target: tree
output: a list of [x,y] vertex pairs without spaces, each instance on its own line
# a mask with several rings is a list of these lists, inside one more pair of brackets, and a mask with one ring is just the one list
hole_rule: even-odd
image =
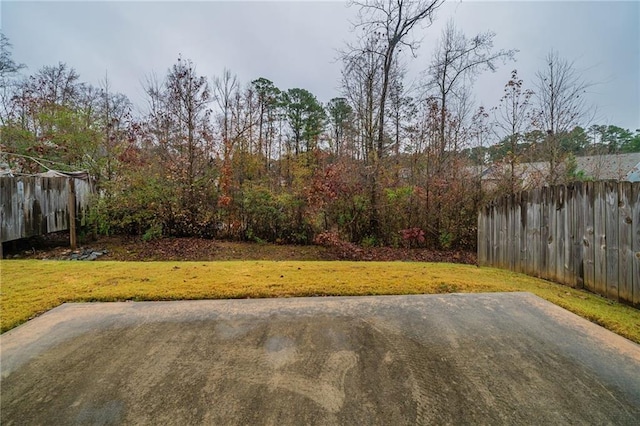
[[640,152],[640,129],[636,130],[635,134],[628,129],[624,129],[618,126],[612,125],[592,125],[589,129],[589,133],[593,134],[593,146],[603,148],[594,150],[597,152],[604,152],[612,154],[620,152],[630,153],[631,152]]
[[60,62],[57,66],[44,66],[34,74],[24,79],[18,84],[12,97],[14,104],[12,108],[21,128],[32,133],[35,139],[42,138],[45,133],[55,132],[54,122],[57,114],[69,109],[75,108],[77,99],[80,89],[79,76],[75,70]]
[[15,74],[25,67],[25,65],[17,63],[13,60],[11,52],[12,45],[7,37],[0,31],[0,78],[3,79]]
[[377,99],[379,98],[381,82],[381,70],[382,66],[381,57],[376,53],[378,41],[371,37],[359,41],[361,45],[357,49],[351,46],[349,51],[343,53],[342,88],[345,95],[354,108],[358,137],[360,139],[358,157],[364,159],[367,165],[374,165],[376,161],[375,148],[376,131],[379,114],[379,105]]
[[435,12],[442,5],[443,0],[412,1],[408,0],[376,0],[367,2],[352,2],[359,7],[359,22],[356,26],[365,30],[366,38],[373,37],[379,40],[377,53],[382,59],[382,79],[379,100],[379,113],[377,127],[377,156],[382,158],[384,146],[385,111],[391,76],[392,67],[399,51],[403,46],[413,51],[417,48],[419,42],[409,39],[411,33],[415,26],[425,22],[428,27],[433,21]]
[[182,155],[186,154],[187,168],[188,201],[193,202],[194,193],[193,189],[196,177],[202,173],[197,163],[201,161],[204,153],[206,153],[208,143],[211,139],[209,124],[211,93],[206,77],[197,75],[194,64],[189,60],[178,59],[177,63],[173,65],[169,73],[165,84],[169,110],[175,119],[180,138],[178,149]]
[[534,94],[532,90],[524,89],[523,84],[523,80],[518,77],[517,70],[513,70],[510,79],[506,84],[504,88],[504,94],[500,100],[499,104],[494,110],[495,124],[500,133],[500,138],[506,138],[505,145],[509,148],[504,158],[509,168],[508,174],[506,178],[509,193],[514,193],[521,189],[519,186],[520,177],[516,174],[516,166],[521,161],[522,153],[520,149],[523,136],[526,132],[530,123],[530,116],[531,98]]
[[353,109],[348,103],[347,99],[343,97],[338,97],[330,100],[327,106],[327,111],[332,134],[332,151],[336,156],[340,156],[342,153],[342,147],[345,134],[353,119]]
[[581,126],[576,126],[568,132],[559,135],[559,142],[561,151],[575,156],[584,155],[586,152],[589,145],[589,137],[585,130]]
[[274,134],[274,123],[276,119],[276,111],[278,107],[278,101],[281,96],[280,90],[275,86],[273,82],[265,78],[258,78],[251,83],[253,88],[257,95],[258,105],[258,151],[264,154],[265,160],[265,167],[268,167],[269,161],[271,157]]
[[629,153],[640,152],[640,129],[636,129],[635,133],[629,138],[625,138],[622,143],[620,147],[621,151],[625,153]]
[[[423,133],[427,139],[425,167],[425,186],[427,190],[424,207],[428,219],[427,228],[429,239],[437,241],[440,247],[448,246],[462,237],[465,227],[469,222],[469,213],[475,210],[478,200],[477,185],[459,184],[469,180],[459,151],[473,138],[482,140],[486,133],[481,129],[471,129],[468,122],[472,112],[471,87],[479,73],[486,70],[495,71],[498,61],[505,61],[514,57],[516,50],[493,50],[494,33],[487,32],[468,38],[450,22],[444,28],[426,75],[426,100],[423,110]],[[476,124],[484,121],[482,112],[476,117]]]
[[98,114],[102,130],[103,137],[102,148],[105,161],[104,168],[104,176],[108,182],[113,178],[116,168],[117,157],[123,150],[123,144],[128,137],[128,129],[132,124],[132,105],[129,99],[124,95],[120,93],[112,93],[109,77],[105,75],[105,79],[102,81],[99,98],[99,110]]
[[301,152],[301,142],[305,142],[305,150],[309,152],[316,148],[319,134],[323,131],[326,117],[324,109],[313,94],[304,89],[294,88],[283,93],[283,104],[286,114],[286,118],[290,128],[292,137],[294,152],[297,157]]
[[593,109],[586,101],[585,94],[592,84],[583,80],[574,63],[560,57],[557,51],[553,50],[546,55],[546,67],[536,73],[536,91],[537,109],[534,120],[534,127],[546,133],[544,144],[544,157],[549,166],[547,183],[552,184],[560,183],[563,178],[562,166],[565,155],[561,145],[562,135],[570,132],[575,127],[580,125],[585,126],[592,117]]
[[447,150],[457,151],[457,140],[448,132],[447,123],[461,124],[463,118],[460,113],[466,111],[470,83],[474,82],[478,74],[485,70],[495,71],[497,61],[505,61],[514,57],[516,50],[493,50],[493,40],[496,34],[492,32],[481,33],[469,39],[455,27],[451,20],[444,29],[435,54],[432,59],[428,72],[429,80],[428,84],[429,90],[433,90],[432,101],[436,103],[438,109],[437,148],[437,155],[442,158]]
[[95,160],[99,155],[99,125],[96,114],[97,91],[93,86],[79,82],[79,76],[75,70],[62,62],[55,66],[46,66],[15,84],[8,107],[11,113],[7,115],[2,128],[2,142],[11,153],[42,159],[51,162],[48,166],[43,166],[44,162],[27,164],[23,160],[18,168],[25,172],[36,172],[49,167],[67,170],[84,169],[98,175],[100,167]]
[[239,89],[239,84],[236,76],[231,74],[231,71],[225,68],[222,77],[214,77],[214,98],[218,106],[221,115],[220,118],[221,123],[220,124],[224,149],[227,150],[227,146],[231,141],[230,130],[231,132],[231,120],[233,96],[235,92]]
[[389,109],[390,123],[388,132],[390,133],[391,137],[390,147],[396,159],[396,165],[399,160],[402,146],[402,142],[404,130],[409,126],[409,121],[414,118],[416,111],[416,106],[413,98],[409,95],[409,91],[403,82],[404,78],[405,70],[396,62],[393,69],[394,78],[389,91]]
[[2,111],[0,111],[0,124],[5,125],[10,117],[10,99],[13,93],[12,92],[13,78],[16,77],[21,69],[25,68],[25,64],[20,64],[15,62],[12,57],[11,50],[12,45],[4,34],[0,32],[0,102],[2,107]]
[[145,88],[149,99],[150,109],[148,120],[153,143],[159,147],[164,156],[165,177],[170,181],[176,183],[182,208],[189,212],[188,220],[195,220],[198,205],[206,202],[206,197],[201,196],[207,185],[207,167],[212,137],[210,126],[210,112],[211,92],[206,77],[198,75],[194,64],[189,60],[178,58],[177,62],[169,69],[163,82],[159,82],[154,78],[149,78]]
[[29,80],[29,87],[46,106],[55,106],[53,105],[67,106],[71,105],[77,98],[79,91],[79,75],[74,68],[69,68],[67,64],[61,62],[56,66],[44,66],[33,76]]
[[[444,0],[374,0],[363,2],[354,1],[353,4],[359,7],[359,18],[356,28],[365,31],[362,40],[366,41],[365,46],[371,51],[363,53],[376,55],[379,65],[379,93],[375,102],[377,106],[377,112],[375,146],[373,150],[373,168],[368,179],[370,183],[370,198],[371,206],[370,225],[372,236],[376,238],[381,238],[381,227],[379,218],[380,202],[381,197],[379,183],[382,172],[380,161],[385,153],[386,138],[385,133],[387,100],[392,78],[392,68],[401,49],[406,48],[414,52],[418,45],[418,41],[410,38],[412,31],[418,25],[429,26],[433,21],[436,11],[442,4]],[[373,109],[370,104],[367,109],[372,113]]]

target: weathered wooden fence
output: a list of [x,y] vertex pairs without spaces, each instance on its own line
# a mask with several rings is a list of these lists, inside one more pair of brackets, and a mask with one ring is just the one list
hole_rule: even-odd
[[576,183],[530,190],[495,200],[480,210],[478,218],[478,259],[480,266],[495,266],[550,280],[573,287],[584,288],[604,296],[640,307],[640,183],[609,181]]
[[70,229],[71,225],[69,218],[75,216],[79,224],[83,225],[85,220],[91,191],[91,183],[86,179],[79,179],[71,177],[54,177],[27,176],[23,177],[0,177],[0,242],[10,241],[22,238]]

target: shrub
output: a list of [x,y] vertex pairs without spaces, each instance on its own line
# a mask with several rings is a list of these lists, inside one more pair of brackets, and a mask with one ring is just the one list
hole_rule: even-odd
[[404,229],[399,232],[402,238],[404,245],[409,248],[423,246],[425,243],[425,232],[421,229],[417,227],[412,228]]

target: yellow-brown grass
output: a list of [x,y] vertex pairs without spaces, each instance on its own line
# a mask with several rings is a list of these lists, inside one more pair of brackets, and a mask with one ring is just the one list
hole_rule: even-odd
[[221,262],[81,262],[26,260],[0,261],[0,316],[2,333],[65,302],[95,301],[203,299],[320,296],[412,294],[527,291],[535,294],[636,342],[640,343],[640,311],[583,291],[573,289],[531,277],[502,270],[465,265],[437,263],[381,262],[226,261]]

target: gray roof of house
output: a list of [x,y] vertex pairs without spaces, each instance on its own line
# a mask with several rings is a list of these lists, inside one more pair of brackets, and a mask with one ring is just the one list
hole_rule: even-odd
[[[628,154],[618,154],[576,157],[576,171],[581,172],[587,177],[596,180],[614,180],[636,182],[640,182],[640,153],[630,153]],[[516,165],[516,173],[521,176],[526,180],[538,180],[548,174],[549,162],[534,162],[532,163],[521,163]],[[498,172],[508,166],[504,165],[490,165],[482,174],[483,179],[494,179]]]
[[582,171],[588,176],[598,180],[616,180],[636,182],[640,180],[640,153],[594,156],[576,157],[577,171]]

